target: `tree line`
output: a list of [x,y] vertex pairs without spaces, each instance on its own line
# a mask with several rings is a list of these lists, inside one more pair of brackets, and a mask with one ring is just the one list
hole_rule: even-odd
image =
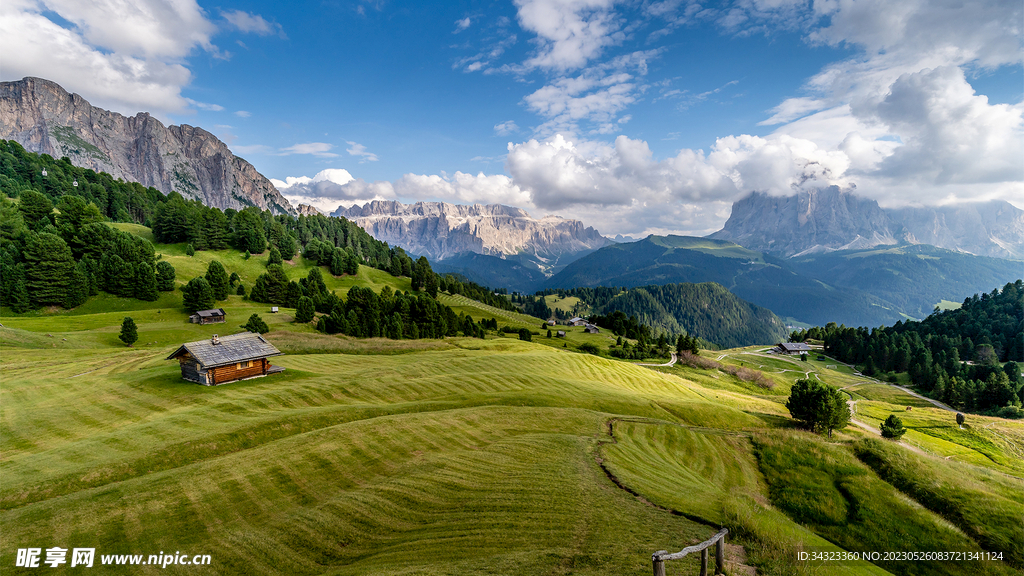
[[833,324],[792,332],[790,341],[822,340],[827,353],[844,362],[860,366],[865,374],[895,381],[899,373],[905,373],[918,390],[959,409],[1013,417],[1024,415],[1020,408],[1024,399],[1024,379],[1021,375],[1020,362],[1024,361],[1024,282],[1018,280],[990,293],[976,294],[965,299],[959,310],[937,310],[923,321],[901,321],[890,327],[868,328],[851,328]]

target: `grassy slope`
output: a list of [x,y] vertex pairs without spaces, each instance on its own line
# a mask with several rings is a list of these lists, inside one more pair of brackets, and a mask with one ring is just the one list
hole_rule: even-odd
[[[676,368],[653,370],[511,339],[418,341],[359,340],[321,335],[290,323],[290,312],[262,315],[274,327],[268,337],[289,354],[274,361],[289,370],[276,376],[207,389],[181,381],[176,364],[162,359],[179,343],[232,329],[187,324],[176,295],[165,295],[163,305],[99,298],[72,312],[4,318],[0,334],[0,463],[2,467],[0,565],[13,564],[14,549],[28,545],[97,546],[101,553],[154,553],[169,549],[213,554],[215,574],[538,573],[648,573],[651,551],[677,548],[706,538],[721,522],[729,525],[767,573],[804,573],[789,560],[794,546],[833,546],[768,503],[777,482],[757,457],[755,438],[774,427],[788,427],[782,390],[795,374],[781,372],[775,391],[751,390],[727,373]],[[444,296],[478,319],[490,311],[504,323],[540,329],[537,320]],[[209,252],[188,260],[172,246],[158,249],[179,268],[179,282],[204,269]],[[327,279],[340,292],[357,282],[379,287],[407,282],[363,268],[357,278]],[[132,350],[115,339],[121,316],[133,305],[141,342]],[[227,252],[215,255],[246,281],[260,272],[262,264]],[[899,509],[913,526],[941,525],[932,512],[909,505]],[[685,513],[680,517],[648,505],[613,485],[597,462],[649,502]],[[266,307],[232,297],[225,306],[233,319]],[[811,361],[819,377],[846,383],[856,377]],[[884,573],[871,566],[832,566],[811,573]],[[766,361],[751,350],[726,351],[725,362]],[[802,435],[800,441],[850,457],[845,447],[828,447],[820,438]],[[695,557],[671,565],[672,572],[696,573]],[[935,540],[915,532],[909,549],[927,549]],[[877,490],[892,490],[868,470],[859,472]],[[965,536],[944,535],[965,550],[978,547]],[[874,544],[862,529],[844,545]],[[787,360],[771,359],[772,369],[800,369]],[[300,277],[308,267],[299,262],[287,272]],[[839,440],[855,441],[864,435],[852,429]],[[973,517],[986,517],[979,503]],[[800,478],[781,485],[804,486]],[[614,444],[607,430],[614,419]]]

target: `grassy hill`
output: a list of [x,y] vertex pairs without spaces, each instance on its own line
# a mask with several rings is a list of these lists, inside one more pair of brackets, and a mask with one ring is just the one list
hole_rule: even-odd
[[[176,291],[156,303],[97,297],[74,311],[14,315],[1,310],[0,349],[0,565],[13,567],[18,547],[97,547],[97,555],[175,552],[212,555],[204,574],[649,574],[652,551],[681,549],[729,526],[731,544],[742,545],[759,574],[1015,574],[1023,562],[906,563],[803,565],[792,560],[797,549],[1023,550],[1019,516],[1024,473],[1013,457],[1024,443],[1024,424],[974,416],[962,431],[943,410],[915,405],[906,442],[920,452],[873,440],[870,432],[851,425],[832,441],[793,428],[783,403],[795,377],[811,376],[851,389],[865,419],[903,411],[912,396],[861,377],[831,360],[807,362],[768,356],[759,347],[722,351],[707,358],[762,370],[777,384],[771,390],[753,386],[718,368],[648,367],[572,352],[541,337],[530,343],[504,337],[398,341],[327,336],[291,322],[291,310],[269,315],[265,305],[229,298],[229,325],[189,325]],[[163,359],[180,343],[231,331],[254,309],[273,327],[266,337],[287,353],[273,361],[287,369],[283,374],[208,388],[183,381],[176,362]],[[217,257],[250,284],[263,264],[236,254],[199,252],[190,259],[173,246],[157,247],[177,267],[179,284]],[[502,324],[527,327],[538,319],[492,308],[460,296],[442,295],[441,301],[475,316],[491,313]],[[355,285],[402,288],[407,281],[362,268],[356,276],[324,279],[340,293]],[[137,320],[140,340],[132,349],[116,340],[120,318],[129,313]],[[670,573],[697,574],[699,556],[669,562]],[[147,574],[159,572],[152,566],[105,567],[96,573]],[[305,262],[284,265],[289,278],[305,275]],[[196,566],[169,566],[160,573],[196,574]],[[953,478],[969,480],[969,490],[957,492]],[[75,573],[66,565],[47,573]]]

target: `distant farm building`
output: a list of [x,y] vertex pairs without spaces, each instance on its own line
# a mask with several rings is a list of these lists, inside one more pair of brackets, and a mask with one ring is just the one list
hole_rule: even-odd
[[566,337],[566,332],[564,331],[559,330],[558,332],[557,330],[556,336],[562,338]]
[[553,326],[556,324],[555,320],[548,320],[546,323],[551,326]]
[[790,343],[779,343],[773,350],[774,352],[779,354],[794,355],[806,353],[810,352],[810,347],[805,343],[800,342],[796,343]]
[[219,309],[200,310],[190,316],[190,322],[195,323],[203,324],[222,323],[226,321],[226,314],[223,309],[217,308]]
[[215,335],[210,339],[187,343],[181,346],[166,359],[179,359],[182,377],[190,381],[209,386],[217,385],[237,380],[258,377],[283,371],[284,368],[271,365],[267,358],[282,354],[278,349],[264,339],[262,335],[247,332],[221,337]]
[[574,317],[569,320],[569,326],[585,326],[587,323],[584,318],[578,317]]
[[585,327],[585,332],[593,334],[599,333],[600,329],[595,325],[591,324],[586,324]]

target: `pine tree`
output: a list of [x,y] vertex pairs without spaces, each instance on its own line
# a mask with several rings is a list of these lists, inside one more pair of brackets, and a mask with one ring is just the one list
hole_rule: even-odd
[[880,425],[880,429],[882,437],[898,440],[907,432],[903,425],[901,419],[893,414],[890,414],[884,422]]
[[52,223],[53,213],[53,202],[43,194],[35,190],[30,189],[21,191],[18,208],[22,213],[24,221],[32,230],[39,230],[47,223]]
[[135,282],[135,298],[145,301],[156,301],[159,297],[156,277],[153,267],[146,262],[141,262],[136,265]]
[[119,337],[120,340],[130,347],[138,340],[137,326],[131,317],[125,317],[121,326],[121,331]]
[[157,289],[161,291],[173,291],[175,287],[175,279],[176,275],[174,267],[169,263],[165,261],[159,261],[156,266],[156,271]]
[[72,275],[72,280],[69,286],[65,303],[63,305],[64,308],[69,309],[75,308],[85,302],[89,295],[90,282],[88,274],[87,264],[83,260],[75,268]]
[[228,295],[229,282],[229,278],[223,265],[218,260],[212,260],[208,266],[208,269],[205,275],[205,279],[209,284],[215,300],[226,300]]
[[69,248],[62,238],[52,233],[39,233],[28,236],[23,256],[25,263],[25,286],[31,298],[36,305],[63,305],[67,300],[67,294],[75,268],[75,263]]
[[193,313],[199,310],[210,309],[214,306],[214,298],[212,290],[206,279],[202,277],[198,277],[190,280],[183,289],[183,306],[188,313]]
[[270,330],[269,326],[261,318],[258,314],[254,313],[249,318],[246,324],[241,326],[244,329],[250,332],[262,334],[269,332]]
[[276,246],[272,246],[269,252],[267,263],[269,265],[276,264],[281,265],[283,262],[281,253]]
[[190,257],[194,256],[195,252],[194,246],[190,243],[186,245],[185,250],[185,254]]
[[25,280],[24,267],[21,263],[13,268],[12,274],[10,295],[8,300],[3,304],[10,306],[13,311],[17,313],[22,313],[31,309],[32,305],[26,286]]
[[239,284],[236,291],[236,295],[243,296],[243,298],[246,294],[245,288],[243,284],[239,283]]
[[295,322],[300,323],[308,323],[313,320],[315,310],[313,300],[307,296],[303,296],[299,298],[296,308]]

